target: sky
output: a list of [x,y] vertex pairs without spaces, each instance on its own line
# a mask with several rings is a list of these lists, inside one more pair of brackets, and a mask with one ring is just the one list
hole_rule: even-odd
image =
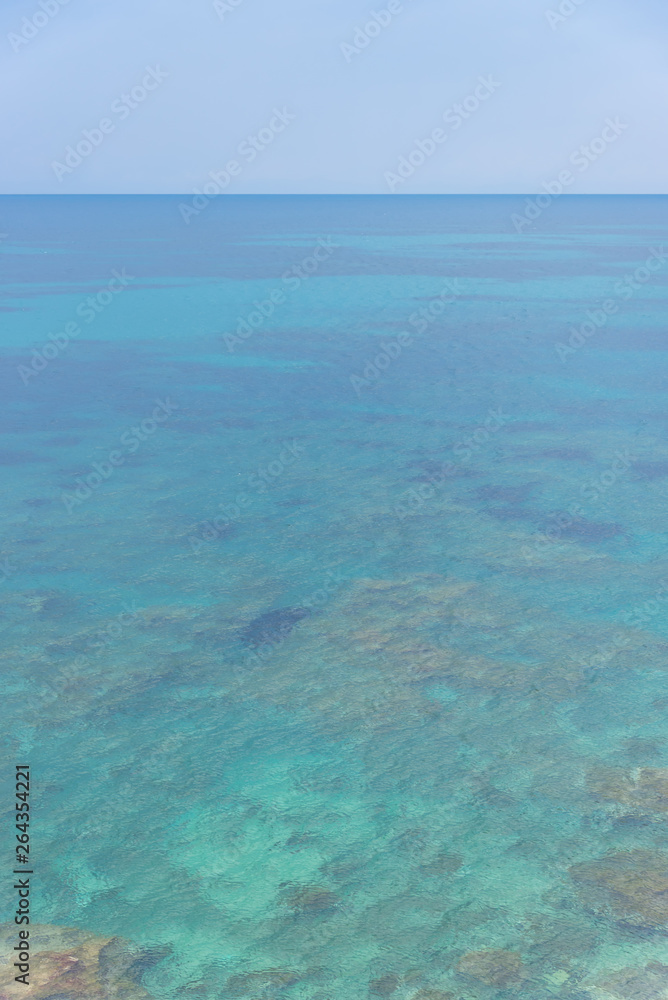
[[207,184],[209,193],[532,194],[561,187],[569,194],[668,194],[668,59],[668,17],[664,0],[358,0],[90,0],[3,0],[0,16],[0,84],[4,98],[0,112],[0,193],[197,193]]

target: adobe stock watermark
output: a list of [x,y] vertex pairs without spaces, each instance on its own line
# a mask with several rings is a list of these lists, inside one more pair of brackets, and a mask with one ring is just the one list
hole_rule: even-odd
[[[68,347],[72,340],[82,333],[80,324],[74,321],[68,321],[60,333],[51,333],[40,349],[32,349],[32,359],[29,365],[18,365],[17,372],[25,386],[35,376],[41,372]],[[119,272],[118,268],[112,271],[112,277],[108,283],[94,295],[88,297],[80,303],[76,310],[76,315],[90,325],[128,285],[135,277],[126,273],[124,268]]]
[[[518,234],[538,219],[554,200],[563,194],[565,189],[576,182],[577,176],[568,168],[560,171],[556,180],[541,182],[545,193],[532,198],[527,198],[523,214],[513,213],[510,220]],[[596,137],[587,144],[583,144],[570,154],[569,163],[578,168],[579,173],[585,173],[618,139],[629,126],[618,118],[606,119],[601,135]]]
[[122,605],[122,611],[116,616],[114,621],[99,630],[89,648],[93,650],[100,650],[110,645],[121,637],[124,629],[129,625],[134,624],[139,620],[144,620],[143,615],[143,609],[136,609],[136,602],[134,599],[130,607],[124,602]]
[[444,462],[439,473],[428,476],[428,482],[404,492],[405,503],[397,503],[394,508],[395,515],[401,520],[421,509],[425,503],[434,498],[438,489],[445,483],[448,478],[456,474],[457,464],[467,462],[487,445],[495,434],[513,419],[499,409],[489,409],[487,419],[468,437],[454,445],[452,452],[458,462]]
[[[606,325],[609,318],[619,311],[620,306],[614,299],[608,298],[602,302],[599,308],[587,311],[587,318],[579,327],[571,326],[570,335],[567,345],[560,342],[555,343],[555,349],[562,363],[566,363],[568,357],[576,353],[593,336]],[[653,274],[659,271],[664,265],[668,257],[662,245],[659,249],[654,248],[644,264],[635,269],[633,273],[625,275],[615,286],[615,294],[617,298],[627,302],[635,293],[651,280]]]
[[61,668],[55,673],[50,675],[49,682],[56,693],[60,694],[67,685],[78,680],[78,671],[88,668],[97,654],[102,650],[110,646],[122,636],[124,629],[140,620],[144,620],[144,614],[143,609],[136,609],[136,601],[133,600],[130,606],[125,602],[121,605],[122,609],[109,624],[100,628],[91,638],[86,647],[86,653],[78,654],[71,663]]
[[297,291],[301,285],[316,273],[320,267],[341,245],[334,242],[332,237],[320,238],[314,252],[284,272],[281,279],[284,287],[277,287],[271,290],[267,299],[254,301],[255,309],[245,317],[239,316],[235,333],[224,334],[223,338],[229,352],[233,353],[237,346],[242,346],[244,342],[250,338],[255,331],[264,325],[266,319],[272,316],[278,306],[283,305],[288,299],[288,295]]
[[119,443],[122,447],[110,451],[105,462],[92,462],[92,471],[84,477],[78,477],[75,481],[77,488],[73,493],[62,492],[61,499],[68,514],[87,499],[106,481],[110,479],[116,469],[124,464],[127,456],[134,454],[145,441],[154,434],[179,407],[168,399],[166,401],[156,400],[156,405],[150,417],[143,420],[139,424],[128,429],[120,436]]
[[378,11],[372,10],[369,15],[369,20],[362,26],[356,25],[353,36],[352,42],[341,42],[339,47],[347,63],[351,63],[352,59],[366,49],[371,43],[376,38],[390,25],[396,16],[403,12],[404,8],[402,0],[390,0],[386,7]]
[[[64,162],[53,160],[50,167],[61,184],[65,176],[70,174],[101,145],[107,136],[115,131],[117,123],[107,116],[98,121],[97,127],[82,130],[82,137],[75,146],[70,145],[65,148]],[[123,121],[129,117],[131,113],[145,101],[151,92],[155,91],[167,77],[167,73],[158,67],[146,67],[146,72],[141,82],[132,88],[129,93],[124,93],[111,104],[111,113],[117,116],[119,121]]]
[[[384,178],[391,192],[395,193],[398,185],[405,184],[424,163],[436,153],[440,145],[448,140],[448,131],[436,126],[426,139],[416,139],[412,150],[406,156],[400,155],[396,171],[385,171]],[[479,82],[475,89],[460,102],[454,104],[443,113],[442,117],[451,132],[457,132],[502,85],[489,74],[487,77],[478,77]]]
[[[375,384],[394,361],[400,357],[404,348],[413,344],[413,334],[403,330],[393,339],[381,342],[381,351],[366,363],[361,375],[354,374],[350,375],[350,382],[358,397],[361,397],[362,390]],[[448,305],[454,303],[457,297],[462,294],[457,278],[447,281],[440,293],[431,300],[429,304],[412,313],[408,321],[418,335],[423,334],[433,322],[441,316]]]
[[246,1],[244,0],[213,0],[213,7],[221,21],[223,21],[227,13],[232,13]]
[[22,21],[22,27],[18,33],[9,33],[7,37],[12,48],[15,53],[35,38],[39,33],[59,12],[62,6],[69,4],[70,0],[39,0],[39,9],[30,18],[25,16]]
[[587,0],[561,0],[556,10],[550,9],[545,11],[546,18],[552,30],[555,31],[559,25],[563,23],[579,9]]
[[184,222],[189,225],[192,216],[198,216],[209,204],[217,196],[228,188],[233,179],[241,175],[245,164],[250,164],[271,145],[280,134],[297,118],[291,113],[285,107],[281,109],[274,108],[272,117],[268,123],[255,134],[247,136],[237,147],[237,154],[244,159],[244,164],[233,158],[221,170],[209,172],[209,179],[200,189],[196,187],[190,204],[180,203],[179,212]]
[[[639,629],[644,629],[652,619],[665,610],[664,602],[668,599],[668,583],[664,580],[658,580],[662,588],[655,593],[654,597],[640,605],[624,612],[621,616],[627,626]],[[583,663],[579,658],[577,662],[582,666],[587,668],[602,667],[608,663],[623,649],[633,641],[633,637],[623,633],[616,633],[609,641],[597,647],[597,651]]]
[[[544,530],[535,534],[531,544],[522,547],[521,553],[527,564],[532,565],[533,561],[550,546],[561,540],[564,533],[578,521],[585,519],[585,512],[580,503],[574,503],[563,512],[552,515],[553,523]],[[586,483],[581,487],[580,494],[584,501],[594,504],[627,473],[637,458],[628,450],[616,452],[612,463],[595,479]]]
[[[200,553],[204,545],[215,541],[224,535],[231,524],[239,519],[252,502],[252,497],[246,492],[239,492],[231,504],[218,504],[223,513],[197,526],[198,534],[191,534],[188,538],[191,550],[195,554]],[[259,466],[256,472],[249,475],[246,481],[249,490],[263,495],[305,451],[305,446],[295,439],[290,442],[284,442],[282,450],[276,459],[264,466]]]

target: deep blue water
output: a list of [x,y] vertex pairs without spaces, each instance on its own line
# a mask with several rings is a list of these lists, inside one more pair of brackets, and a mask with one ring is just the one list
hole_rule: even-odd
[[[400,1000],[454,998],[592,998],[653,996],[654,980],[668,982],[668,729],[667,384],[668,198],[561,198],[519,235],[510,221],[522,198],[219,198],[185,226],[176,197],[40,198],[0,198],[3,509],[1,546],[3,795],[9,817],[14,763],[28,760],[33,771],[34,920],[171,950],[142,979],[153,998],[346,1000],[391,995]],[[13,900],[3,896],[1,919],[12,920]]]

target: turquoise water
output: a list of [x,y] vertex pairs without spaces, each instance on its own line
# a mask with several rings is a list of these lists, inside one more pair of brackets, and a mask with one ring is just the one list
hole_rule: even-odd
[[[184,225],[177,198],[62,198],[0,199],[2,298],[3,632],[4,800],[12,810],[13,765],[32,765],[34,921],[118,936],[161,953],[141,979],[153,998],[348,1000],[371,996],[482,998],[662,997],[668,973],[668,755],[666,489],[668,482],[666,313],[668,200],[660,198],[563,198],[519,235],[510,218],[525,205],[517,198],[225,198]],[[13,900],[3,895],[1,918],[12,920]]]

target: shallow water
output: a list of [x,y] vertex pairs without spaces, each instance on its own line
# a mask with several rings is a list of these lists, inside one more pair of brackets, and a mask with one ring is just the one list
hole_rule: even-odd
[[[372,996],[491,998],[660,997],[668,979],[668,759],[666,489],[668,466],[665,315],[668,259],[662,257],[668,202],[661,198],[563,198],[520,236],[509,220],[522,198],[220,198],[185,226],[175,198],[0,198],[3,273],[1,466],[5,488],[2,545],[4,794],[9,807],[14,762],[29,760],[33,775],[34,921],[120,937],[161,952],[140,978],[154,998],[274,997],[339,1000]],[[116,269],[126,283],[86,319]],[[74,321],[81,331],[65,343],[61,332]],[[5,895],[1,918],[13,918]]]

